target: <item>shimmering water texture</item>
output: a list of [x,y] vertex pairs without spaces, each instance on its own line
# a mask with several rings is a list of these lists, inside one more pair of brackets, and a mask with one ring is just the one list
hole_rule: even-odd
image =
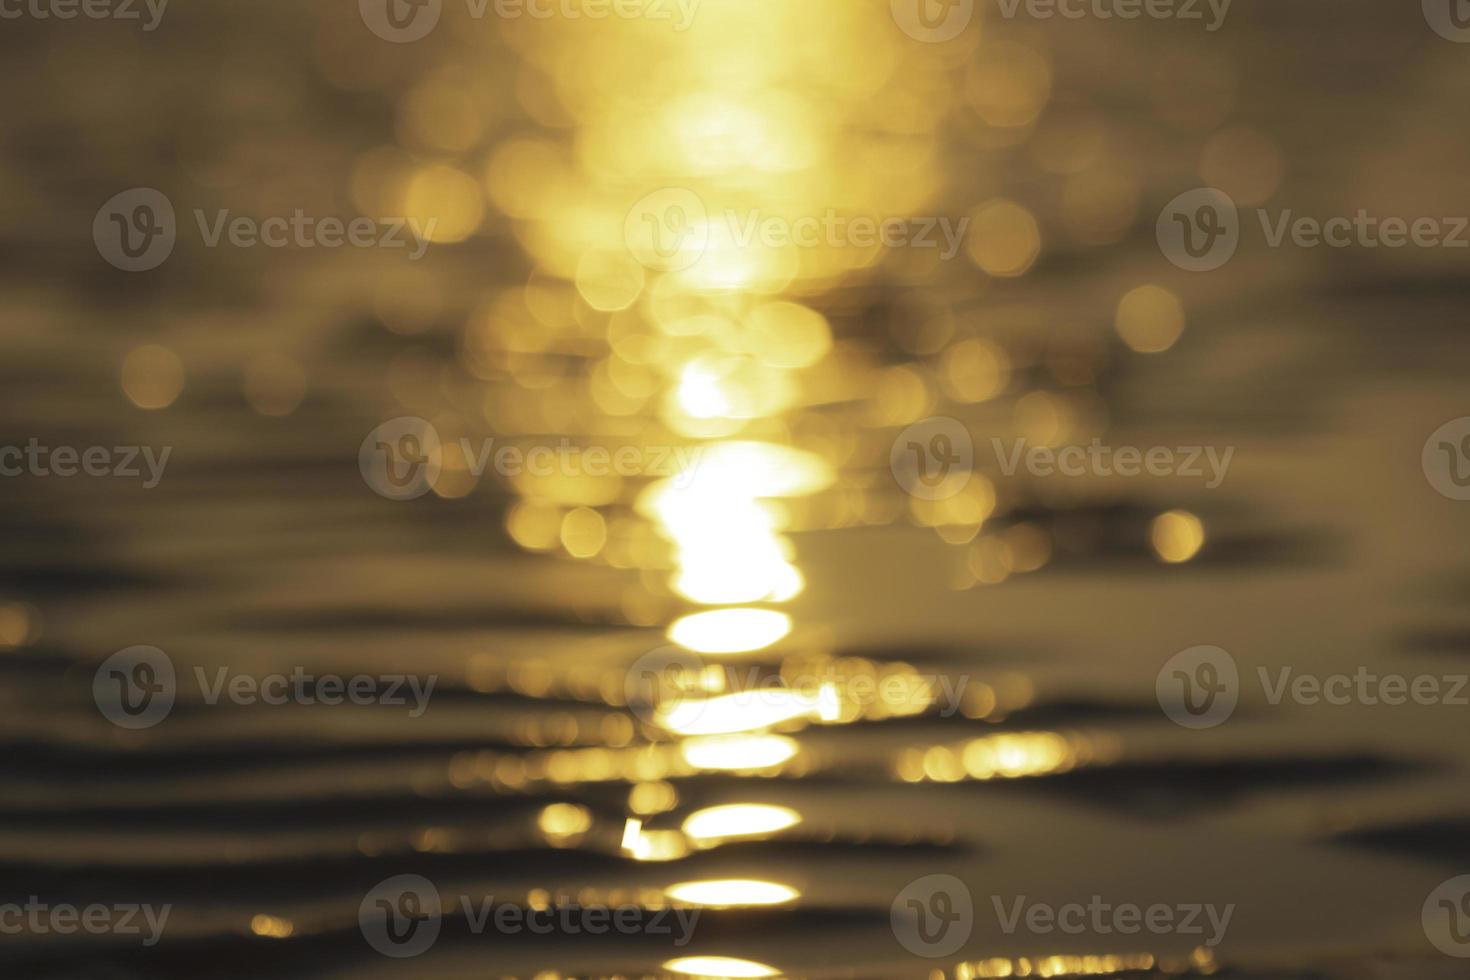
[[[1437,252],[1317,252],[1252,243],[1254,208],[1464,214],[1466,52],[1427,29],[1416,5],[1240,4],[1219,32],[1181,20],[1006,17],[1001,5],[897,0],[557,1],[544,18],[454,2],[394,6],[437,11],[432,31],[394,42],[364,3],[259,2],[175,11],[156,33],[32,19],[0,31],[0,72],[18,93],[0,126],[7,287],[0,302],[0,443],[169,447],[159,480],[7,478],[0,566],[0,879],[6,901],[169,906],[163,939],[0,926],[0,975],[33,978],[803,978],[1202,977],[1383,980],[1461,976],[1430,938],[1425,897],[1467,866],[1462,710],[1270,705],[1256,670],[1464,672],[1470,575],[1455,549],[1469,515],[1425,482],[1419,446],[1464,407],[1463,271]],[[385,248],[248,249],[205,245],[194,211],[396,217],[425,234],[423,255]],[[180,220],[174,255],[146,275],[104,265],[87,236],[98,201],[140,184],[167,193]],[[1198,186],[1218,187],[1242,209],[1239,254],[1210,273],[1181,269],[1155,237],[1161,207]],[[1244,686],[1232,716],[1213,727],[1176,724],[1158,695],[1161,667],[1194,647],[1228,650]],[[424,703],[240,702],[215,681],[292,674],[413,678]],[[99,664],[138,644],[165,652],[176,678],[166,718],[116,725],[98,707]],[[1231,908],[1221,942],[1191,930],[1047,929],[1008,910],[1093,904]],[[1122,472],[1155,448],[1202,469]],[[383,465],[412,450],[408,477],[387,487],[371,473]],[[938,9],[973,14],[951,34]]]

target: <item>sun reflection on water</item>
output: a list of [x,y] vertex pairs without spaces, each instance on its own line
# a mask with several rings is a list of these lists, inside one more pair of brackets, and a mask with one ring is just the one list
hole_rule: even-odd
[[731,694],[713,698],[683,698],[660,710],[657,720],[660,725],[669,731],[684,735],[726,735],[763,729],[799,719],[834,718],[837,707],[835,692],[829,687],[813,693],[790,690],[769,690]]
[[1109,764],[1119,757],[1121,748],[1116,737],[1050,732],[1020,732],[984,736],[956,745],[939,745],[909,749],[900,754],[895,766],[896,775],[906,782],[958,782],[964,780],[1016,779],[1065,773],[1080,767]]
[[798,751],[796,740],[780,735],[737,735],[690,738],[681,742],[680,751],[684,759],[695,768],[713,771],[754,770],[773,768],[791,759]]
[[[933,214],[949,180],[939,157],[951,109],[962,102],[1013,142],[1030,131],[1051,93],[1051,67],[1044,54],[1016,42],[999,43],[954,87],[946,54],[906,44],[885,7],[846,0],[706,0],[690,31],[677,34],[638,20],[587,25],[508,22],[501,29],[521,59],[518,96],[538,132],[500,139],[480,171],[487,194],[535,269],[524,286],[495,292],[472,317],[459,351],[463,366],[486,387],[478,412],[497,433],[568,432],[579,446],[669,459],[631,473],[516,473],[506,528],[520,546],[627,573],[619,611],[625,622],[659,632],[687,662],[651,681],[657,697],[636,698],[616,669],[544,661],[497,676],[475,671],[476,688],[612,709],[626,725],[587,719],[517,734],[530,751],[468,753],[454,768],[455,785],[518,792],[616,780],[632,784],[619,837],[575,803],[546,805],[537,826],[550,846],[604,846],[635,862],[675,862],[728,841],[770,838],[803,821],[794,808],[742,801],[679,812],[696,794],[676,781],[701,772],[748,778],[804,776],[830,763],[803,740],[816,727],[928,716],[947,694],[964,720],[1000,721],[1032,698],[1029,688],[1000,677],[957,689],[896,656],[840,656],[799,615],[807,587],[799,531],[904,521],[930,529],[959,557],[955,588],[991,585],[1046,567],[1059,551],[1053,531],[1042,522],[1006,520],[1011,491],[978,471],[952,498],[933,500],[898,494],[883,469],[892,434],[949,404],[974,407],[1016,393],[1007,425],[1040,446],[1088,435],[1096,416],[1085,390],[1099,363],[1080,354],[1054,367],[1055,391],[1011,391],[1043,369],[1033,351],[991,336],[955,301],[991,281],[1024,276],[1043,255],[1042,225],[1027,206],[989,191],[965,204],[974,228],[954,241],[962,272],[945,273],[931,255],[849,240],[770,239],[759,230],[815,218]],[[963,743],[916,747],[889,758],[883,776],[903,782],[1036,777],[1106,760],[1109,749],[1085,737],[1044,732],[981,736]],[[713,908],[784,905],[802,898],[796,886],[757,879],[686,880],[665,889],[668,900]],[[887,337],[854,334],[852,296],[875,284],[921,282],[934,287],[893,303]],[[455,199],[463,182],[456,167],[396,161],[415,206]],[[776,969],[754,961],[705,955],[668,961],[665,970],[697,976],[775,977]],[[445,496],[469,492],[468,462],[446,454]],[[404,389],[415,394],[424,374],[406,365]],[[447,104],[452,87],[414,105]],[[434,424],[451,433],[459,420],[446,412]],[[411,132],[442,129],[409,117]]]
[[796,825],[802,820],[801,815],[789,807],[767,804],[730,804],[706,808],[691,814],[685,819],[682,829],[687,836],[702,846],[733,838],[771,835]]
[[691,614],[676,621],[669,628],[668,637],[681,647],[698,653],[725,654],[757,651],[776,643],[791,631],[791,619],[786,613],[765,609],[740,608],[713,610]]
[[663,964],[663,969],[685,975],[703,978],[768,978],[780,976],[780,972],[773,967],[755,961],[721,956],[698,956],[672,959]]
[[776,905],[794,901],[800,894],[796,888],[780,883],[751,879],[722,879],[683,882],[668,886],[666,893],[673,900],[706,907],[717,908]]

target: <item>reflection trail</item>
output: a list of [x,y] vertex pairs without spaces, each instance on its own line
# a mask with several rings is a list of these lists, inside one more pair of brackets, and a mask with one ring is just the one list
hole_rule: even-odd
[[[607,511],[606,539],[572,554],[669,575],[665,584],[644,575],[644,585],[692,604],[697,610],[669,624],[670,642],[697,655],[720,656],[752,652],[781,643],[796,626],[780,609],[806,587],[788,532],[799,518],[789,502],[832,488],[843,456],[838,440],[809,438],[806,431],[836,390],[832,326],[818,307],[823,296],[877,264],[877,246],[831,237],[772,237],[756,229],[806,227],[828,215],[918,214],[940,187],[934,137],[946,100],[927,90],[934,75],[905,70],[904,58],[914,56],[881,8],[830,0],[794,5],[768,0],[710,0],[684,33],[656,21],[571,22],[511,32],[529,67],[556,79],[555,96],[570,121],[570,140],[518,140],[501,145],[489,167],[491,196],[523,220],[519,238],[545,277],[574,283],[586,323],[603,327],[587,386],[603,417],[598,428],[632,442],[693,445],[691,470],[644,485],[625,515],[626,490],[595,497],[580,487],[520,484],[525,503],[510,516],[517,540],[532,538],[533,514],[575,505]],[[769,710],[772,718],[725,719],[718,732],[760,730],[785,719]],[[624,550],[615,540],[631,517],[655,531],[624,530],[641,545]]]
[[[662,545],[614,557],[645,572],[644,582],[695,607],[666,626],[669,641],[696,660],[754,653],[801,636],[786,606],[806,588],[792,541],[793,500],[830,489],[842,461],[837,442],[803,440],[803,417],[818,414],[835,389],[832,326],[818,307],[822,295],[877,262],[878,250],[841,241],[779,240],[751,232],[763,223],[789,227],[835,210],[864,215],[918,213],[937,185],[932,135],[942,100],[926,100],[899,66],[900,49],[882,6],[839,0],[711,0],[687,34],[638,20],[598,25],[600,35],[565,24],[525,45],[527,59],[558,79],[558,96],[572,117],[572,146],[540,144],[533,155],[557,163],[552,179],[565,194],[540,197],[521,238],[545,275],[572,281],[591,321],[604,323],[603,351],[588,381],[606,427],[633,441],[693,444],[693,469],[646,484],[636,496],[632,514],[652,527]],[[785,670],[758,697],[728,689],[725,671],[698,666],[654,720],[664,732],[685,740],[685,763],[722,771],[770,766],[784,744],[760,742],[772,728],[813,721],[853,721],[830,684],[783,688]],[[796,811],[736,805],[692,815],[674,851],[631,814],[622,841],[626,853],[640,861],[679,858],[687,839],[715,841],[727,836],[768,837],[800,821]],[[799,889],[784,883],[741,879],[680,882],[666,889],[672,900],[716,907],[782,903],[799,899]],[[490,173],[545,186],[545,169],[523,167],[530,150],[505,148]],[[771,975],[763,964],[708,958],[667,967],[726,976]],[[594,502],[531,493],[528,507]],[[780,818],[734,830],[728,820],[772,814]],[[646,573],[665,569],[669,577],[662,587]],[[611,511],[625,503],[620,495],[600,502]],[[601,527],[616,527],[622,515],[611,512]],[[597,546],[573,554],[593,558]]]

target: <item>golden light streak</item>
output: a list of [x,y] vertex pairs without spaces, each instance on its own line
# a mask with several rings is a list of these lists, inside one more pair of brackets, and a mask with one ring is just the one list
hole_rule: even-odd
[[1111,763],[1119,757],[1122,749],[1114,738],[1051,732],[1020,732],[985,736],[954,745],[936,745],[904,751],[899,757],[896,768],[899,777],[908,782],[932,781],[939,782],[1028,778],[1067,772],[1079,767]]
[[774,768],[794,757],[799,748],[794,739],[780,735],[738,735],[691,738],[681,743],[680,751],[686,763],[698,769],[718,771],[754,770]]
[[669,640],[697,653],[722,654],[749,652],[766,648],[784,638],[791,631],[791,619],[787,614],[772,610],[742,608],[715,610],[691,614],[674,621],[668,631]]
[[755,961],[721,956],[698,956],[672,959],[663,964],[662,968],[671,972],[702,978],[762,978],[777,977],[781,975],[775,968]]
[[656,717],[657,723],[666,730],[684,735],[723,735],[755,731],[803,718],[820,718],[830,721],[835,693],[825,684],[821,690],[810,694],[785,689],[748,691],[712,698],[688,698],[661,707]]
[[698,844],[706,845],[733,838],[767,836],[794,826],[802,820],[801,815],[788,807],[766,804],[728,804],[701,809],[684,820],[683,832]]
[[707,907],[720,908],[777,905],[793,901],[801,894],[794,888],[780,883],[751,879],[722,879],[676,883],[666,888],[666,894],[674,900]]

